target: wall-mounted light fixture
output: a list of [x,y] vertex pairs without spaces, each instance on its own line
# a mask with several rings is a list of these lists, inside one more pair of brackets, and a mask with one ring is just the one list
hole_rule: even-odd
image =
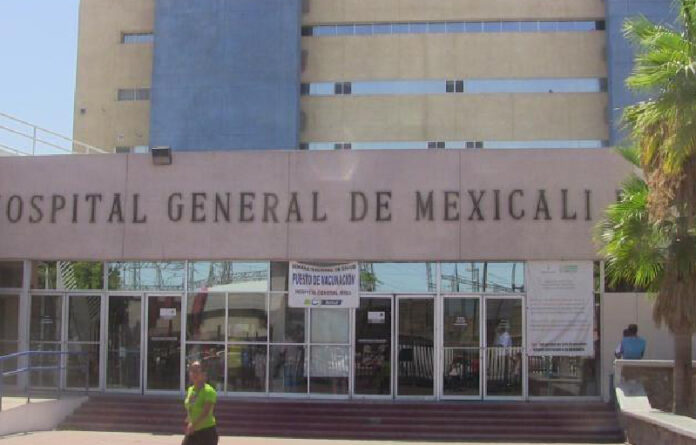
[[153,147],[150,149],[152,157],[153,165],[168,165],[172,164],[172,158],[171,147],[167,146],[159,146],[157,147]]

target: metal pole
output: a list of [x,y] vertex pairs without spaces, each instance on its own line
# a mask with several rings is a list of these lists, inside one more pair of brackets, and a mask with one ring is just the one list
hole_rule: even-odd
[[32,155],[33,157],[36,153],[36,149],[37,131],[37,127],[35,126],[33,126],[32,148]]
[[0,412],[2,412],[2,400],[4,388],[4,361],[0,360]]
[[86,354],[85,367],[85,394],[88,394],[89,390],[89,353]]
[[61,357],[62,359],[60,352],[56,353],[58,359],[56,365],[57,391],[59,400],[62,394],[61,375]]

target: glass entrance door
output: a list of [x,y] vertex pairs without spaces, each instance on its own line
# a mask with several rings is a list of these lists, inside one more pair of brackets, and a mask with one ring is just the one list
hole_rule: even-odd
[[146,389],[153,391],[179,391],[181,380],[181,295],[172,296],[147,295],[147,345],[146,368]]
[[360,307],[356,310],[355,323],[355,374],[354,391],[357,396],[392,397],[392,391],[392,331],[392,297],[366,297],[360,299]]
[[524,324],[522,299],[517,297],[506,298],[502,297],[485,297],[485,364],[486,368],[485,393],[485,398],[522,398],[524,394],[523,383],[524,366],[523,335],[523,328]]
[[442,396],[449,398],[481,398],[481,302],[479,297],[444,296],[443,300],[442,323],[443,328],[442,387]]
[[141,370],[141,359],[142,297],[130,295],[109,295],[108,300],[108,316],[106,370],[106,389],[132,391],[141,391],[142,387]]
[[397,304],[397,314],[396,331],[398,335],[396,351],[397,357],[396,384],[396,396],[412,396],[429,398],[434,396],[434,298],[428,297],[397,296],[396,300]]
[[70,352],[79,352],[85,355],[69,355],[63,359],[67,362],[67,370],[65,374],[65,386],[69,388],[83,388],[87,385],[94,388],[99,386],[101,309],[101,295],[69,295],[67,299],[68,305],[68,314],[66,348]]

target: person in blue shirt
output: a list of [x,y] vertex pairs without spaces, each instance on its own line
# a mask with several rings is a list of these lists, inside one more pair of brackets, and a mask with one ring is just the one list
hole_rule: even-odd
[[630,324],[628,327],[628,336],[624,337],[621,342],[621,354],[623,359],[630,360],[642,359],[644,355],[646,347],[646,342],[643,338],[638,336],[638,328],[636,324]]

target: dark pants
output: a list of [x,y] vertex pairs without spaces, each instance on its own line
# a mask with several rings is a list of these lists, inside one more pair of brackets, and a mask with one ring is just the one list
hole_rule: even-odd
[[182,445],[218,445],[218,434],[215,426],[208,428],[201,429],[195,432],[190,435],[186,436],[182,442]]

